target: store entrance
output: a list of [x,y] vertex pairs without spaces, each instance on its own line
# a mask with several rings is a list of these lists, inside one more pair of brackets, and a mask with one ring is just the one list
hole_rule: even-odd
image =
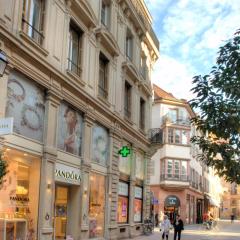
[[178,207],[170,206],[172,207],[168,206],[165,206],[164,209],[164,214],[167,215],[171,223],[173,223],[174,220],[179,213],[179,211]]
[[69,189],[67,186],[57,185],[56,184],[55,199],[55,212],[54,210],[55,217],[54,221],[55,233],[55,239],[58,240],[66,239],[66,234],[68,217],[67,213],[68,207]]

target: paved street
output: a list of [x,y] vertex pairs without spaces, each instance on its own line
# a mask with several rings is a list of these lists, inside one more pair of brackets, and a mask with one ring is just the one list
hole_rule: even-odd
[[[230,221],[220,221],[217,226],[216,229],[212,230],[206,230],[201,226],[203,225],[195,225],[185,226],[185,230],[182,232],[182,236],[181,240],[240,240],[240,221],[231,224]],[[161,236],[160,235],[159,230],[155,230],[155,234],[148,236],[143,236],[135,238],[137,240],[161,240]],[[173,240],[173,232],[171,232],[169,239],[169,240]]]

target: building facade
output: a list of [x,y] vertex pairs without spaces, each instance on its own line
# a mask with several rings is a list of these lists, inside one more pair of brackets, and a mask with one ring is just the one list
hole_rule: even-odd
[[[159,43],[151,27],[152,20],[143,0],[132,1],[128,0],[29,0],[11,1],[3,0],[0,4],[0,47],[7,55],[9,63],[4,75],[0,79],[0,118],[13,117],[13,133],[0,138],[0,144],[3,155],[8,164],[8,173],[0,190],[0,238],[4,240],[13,238],[46,240],[55,239],[78,239],[99,238],[114,239],[139,235],[142,231],[142,221],[150,214],[149,179],[150,145],[146,134],[151,124],[150,112],[152,103],[151,76],[152,66],[158,57]],[[128,157],[120,157],[119,150],[126,145],[130,150]]]
[[220,218],[225,219],[230,219],[232,214],[233,216],[234,214],[235,219],[240,219],[240,186],[235,183],[228,183],[223,180],[222,179],[223,192],[221,201],[220,212]]
[[[152,158],[151,175],[150,179],[151,189],[155,198],[158,200],[158,204],[154,205],[154,213],[159,215],[160,221],[166,213],[172,222],[175,218],[176,214],[180,214],[185,223],[189,224],[196,223],[201,223],[203,220],[203,213],[210,211],[210,207],[213,205],[213,201],[209,200],[211,197],[209,183],[209,175],[207,167],[203,167],[203,163],[198,160],[197,156],[199,152],[198,148],[190,143],[190,138],[196,134],[196,130],[190,121],[194,114],[186,100],[180,100],[176,98],[170,93],[166,92],[154,84],[154,100],[152,110],[152,121],[151,140],[155,147],[156,151]],[[159,140],[156,138],[162,136]]]

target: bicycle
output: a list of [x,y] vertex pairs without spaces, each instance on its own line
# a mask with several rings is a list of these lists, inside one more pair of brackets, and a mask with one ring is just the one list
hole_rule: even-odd
[[143,232],[145,235],[149,235],[153,233],[153,231],[154,227],[152,222],[151,219],[145,219],[144,222],[143,228]]
[[215,228],[216,228],[217,224],[217,221],[213,220],[208,221],[204,222],[203,221],[203,225],[207,230],[211,230]]

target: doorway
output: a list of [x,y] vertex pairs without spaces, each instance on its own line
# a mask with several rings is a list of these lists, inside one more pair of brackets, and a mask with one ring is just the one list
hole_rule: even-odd
[[165,206],[164,209],[164,214],[167,215],[171,223],[171,225],[174,221],[176,217],[176,215],[180,214],[179,213],[179,211],[178,207],[172,206]]
[[68,208],[69,188],[66,186],[56,185],[55,196],[55,210],[54,212],[55,216],[54,220],[55,234],[55,239],[58,240],[66,239],[66,235],[68,216],[67,218],[68,214],[67,215]]

